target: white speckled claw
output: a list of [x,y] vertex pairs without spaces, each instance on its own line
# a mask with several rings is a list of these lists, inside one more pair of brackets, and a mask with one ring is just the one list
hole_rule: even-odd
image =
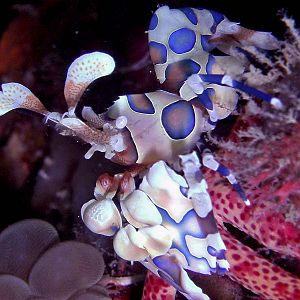
[[91,231],[95,233],[100,234],[107,236],[111,236],[115,234],[119,229],[122,225],[122,222],[120,214],[114,202],[110,199],[103,199],[99,201],[92,199],[83,205],[81,209],[81,215],[82,219],[85,224]]
[[64,92],[65,98],[69,108],[69,111],[75,108],[81,96],[89,84],[98,78],[111,74],[115,68],[115,63],[113,58],[109,55],[105,53],[99,52],[93,52],[91,53],[85,54],[79,57],[73,61],[68,70],[65,85]]
[[45,115],[45,116],[49,114],[47,110],[37,97],[26,87],[18,83],[7,83],[2,85],[2,93],[0,90],[0,116],[14,109],[21,108],[26,109]]

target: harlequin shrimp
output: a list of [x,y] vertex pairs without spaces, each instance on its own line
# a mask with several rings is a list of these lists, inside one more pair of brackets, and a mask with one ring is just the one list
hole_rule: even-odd
[[[171,9],[167,6],[162,6],[153,14],[149,28],[149,44],[150,54],[155,67],[155,71],[158,79],[162,85],[163,89],[180,95],[183,100],[191,100],[192,105],[204,107],[209,115],[210,124],[225,118],[235,110],[238,97],[235,90],[239,90],[268,102],[276,108],[281,108],[282,104],[280,100],[233,79],[230,75],[236,76],[244,72],[245,62],[236,58],[239,46],[250,45],[267,50],[275,50],[278,46],[277,40],[269,33],[250,30],[240,26],[236,23],[230,21],[223,15],[215,11],[195,8]],[[211,52],[216,48],[227,55],[214,56]]]
[[[189,277],[186,270],[207,274],[217,273],[222,275],[228,270],[229,265],[225,257],[225,246],[218,231],[213,214],[211,199],[207,191],[207,184],[201,173],[201,164],[195,150],[192,153],[180,156],[180,164],[183,177],[161,160],[152,165],[143,176],[137,189],[132,176],[128,171],[121,177],[119,173],[113,178],[106,174],[101,175],[97,181],[94,193],[96,199],[92,199],[83,206],[81,212],[84,223],[95,233],[114,237],[113,242],[115,252],[123,259],[131,261],[139,261],[156,275],[166,280],[189,299],[210,299],[193,282]],[[122,218],[112,199],[117,194],[121,209],[126,225],[122,227]]]
[[[17,108],[28,109],[44,115],[47,122],[55,123],[60,134],[75,136],[92,146],[84,157],[89,158],[97,151],[105,153],[105,158],[122,165],[136,167],[129,171],[111,177],[107,174],[99,176],[94,193],[95,197],[82,207],[82,220],[95,233],[114,237],[114,249],[119,256],[127,260],[140,262],[156,274],[165,279],[189,299],[209,299],[192,281],[185,270],[190,270],[204,274],[218,273],[223,274],[229,267],[225,257],[225,246],[218,232],[206,183],[201,172],[202,164],[226,177],[247,205],[251,204],[241,187],[229,169],[216,161],[201,139],[202,134],[214,129],[217,121],[228,117],[236,108],[238,97],[237,90],[259,98],[278,108],[283,107],[280,100],[234,79],[244,72],[246,62],[235,57],[240,45],[251,45],[267,50],[276,49],[276,40],[271,34],[249,30],[231,22],[221,14],[210,10],[189,8],[173,9],[163,6],[154,13],[148,30],[150,54],[161,89],[141,94],[121,95],[105,113],[96,114],[91,107],[84,106],[79,115],[76,109],[83,93],[94,80],[111,74],[115,68],[114,59],[106,53],[94,52],[80,56],[69,67],[65,84],[64,93],[68,108],[67,113],[49,112],[31,91],[19,83],[3,83],[0,95],[0,115]],[[223,56],[212,55],[214,47],[223,52]],[[114,201],[115,197],[119,200],[123,219]]]

